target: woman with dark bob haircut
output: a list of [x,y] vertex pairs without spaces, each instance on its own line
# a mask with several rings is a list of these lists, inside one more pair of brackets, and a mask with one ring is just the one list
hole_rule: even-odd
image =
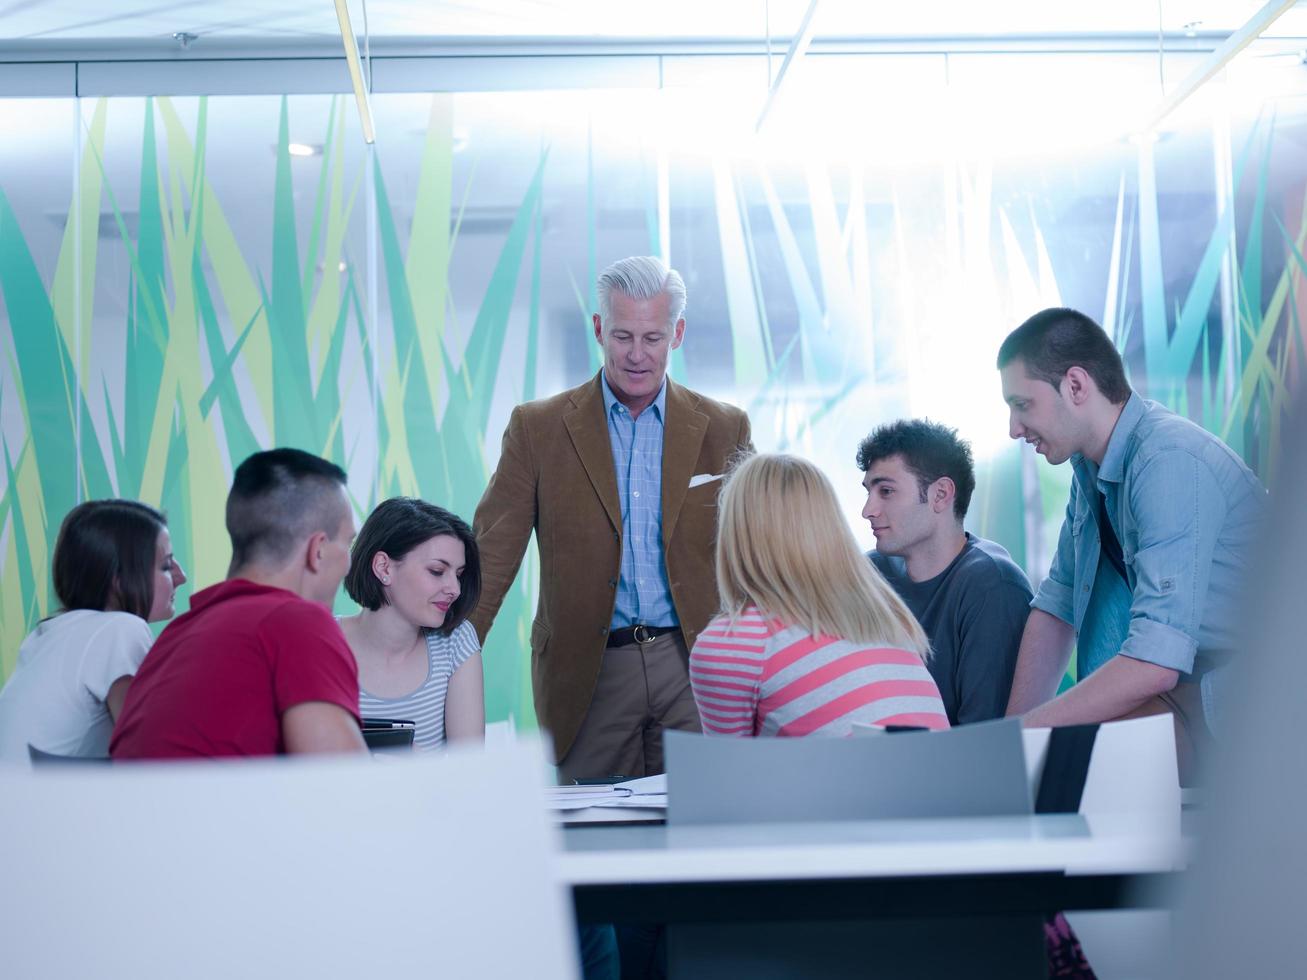
[[154,639],[147,624],[172,618],[176,590],[187,578],[174,557],[163,513],[137,501],[110,499],[82,503],[65,516],[54,547],[52,579],[61,610],[38,624],[21,645],[15,670],[0,693],[0,761],[27,762],[29,745],[50,753],[86,757],[107,755],[110,735],[132,679]]
[[477,634],[467,619],[479,599],[481,584],[479,552],[471,529],[462,519],[442,508],[415,498],[395,497],[380,503],[366,520],[353,545],[344,588],[362,608],[359,614],[339,621],[359,666],[360,716],[407,719],[416,722],[415,747],[436,750],[448,741],[483,741],[485,724],[482,662]]

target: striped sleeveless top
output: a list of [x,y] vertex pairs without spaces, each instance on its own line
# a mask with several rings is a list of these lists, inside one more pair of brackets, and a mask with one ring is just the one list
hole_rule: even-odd
[[414,744],[419,751],[441,748],[445,742],[445,707],[448,684],[455,671],[480,649],[476,633],[470,622],[464,621],[448,636],[432,631],[427,632],[428,670],[427,678],[418,689],[400,698],[379,698],[360,688],[360,716],[367,718],[382,718],[414,721],[416,726]]
[[690,656],[690,680],[705,734],[741,736],[848,735],[853,721],[882,725],[912,725],[944,730],[950,726],[937,686],[920,657],[910,650],[866,646],[829,636],[813,637],[802,629],[766,619],[751,605],[732,623],[727,616],[716,617],[700,635]]

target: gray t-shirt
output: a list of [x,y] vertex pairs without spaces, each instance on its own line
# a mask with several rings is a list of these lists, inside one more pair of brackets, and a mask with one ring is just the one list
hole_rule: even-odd
[[434,630],[427,631],[426,638],[429,661],[427,678],[417,690],[398,698],[384,698],[373,695],[360,687],[360,717],[412,720],[416,726],[414,744],[418,751],[440,749],[446,744],[445,711],[449,683],[454,674],[469,658],[480,650],[476,633],[470,622],[464,621],[448,637]]
[[964,549],[941,574],[921,583],[909,580],[904,559],[868,551],[868,557],[894,588],[926,631],[932,649],[928,667],[940,690],[950,723],[956,725],[1002,717],[1006,710],[1019,647],[1033,594],[1026,575],[1001,545],[967,533]]

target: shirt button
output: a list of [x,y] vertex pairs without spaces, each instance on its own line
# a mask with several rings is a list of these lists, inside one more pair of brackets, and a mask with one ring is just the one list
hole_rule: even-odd
[[1082,588],[1082,592],[1088,593],[1090,590],[1090,586],[1086,585],[1085,584]]
[[639,491],[633,491],[633,497],[638,498],[640,495]]

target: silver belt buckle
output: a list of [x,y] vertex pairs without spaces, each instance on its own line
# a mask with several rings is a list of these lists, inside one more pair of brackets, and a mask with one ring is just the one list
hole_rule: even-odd
[[652,641],[655,637],[650,631],[648,627],[643,624],[639,624],[633,627],[632,635],[636,642],[642,645]]

